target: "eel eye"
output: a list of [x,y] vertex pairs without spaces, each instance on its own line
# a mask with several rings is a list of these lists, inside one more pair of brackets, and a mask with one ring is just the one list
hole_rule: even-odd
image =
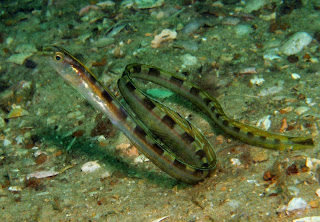
[[63,58],[63,54],[59,52],[56,52],[54,56],[54,59],[57,61],[61,61]]

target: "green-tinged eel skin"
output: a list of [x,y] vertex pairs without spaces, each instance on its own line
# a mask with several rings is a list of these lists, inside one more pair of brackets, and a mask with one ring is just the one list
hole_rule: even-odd
[[171,176],[187,184],[195,184],[203,180],[216,165],[217,159],[214,149],[200,130],[178,113],[152,98],[136,87],[134,79],[146,80],[162,86],[178,94],[191,102],[196,106],[228,134],[251,145],[278,150],[293,150],[310,148],[314,147],[314,140],[309,137],[294,137],[277,134],[265,131],[258,128],[246,125],[227,117],[217,100],[199,87],[187,81],[185,77],[171,73],[150,65],[138,64],[128,64],[118,82],[118,87],[127,105],[122,105],[112,92],[101,84],[93,73],[81,62],[65,49],[57,46],[46,47],[46,51],[51,53],[50,64],[64,79],[94,106],[98,110],[105,114],[116,127],[123,132],[138,149],[158,167]]

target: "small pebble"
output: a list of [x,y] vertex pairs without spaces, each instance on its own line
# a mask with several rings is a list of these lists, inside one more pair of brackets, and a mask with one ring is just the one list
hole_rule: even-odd
[[306,104],[307,104],[311,106],[312,106],[316,104],[312,102],[312,98],[306,98]]
[[303,209],[307,208],[308,204],[307,203],[304,199],[299,197],[300,198],[294,198],[289,201],[288,205],[286,210],[288,211],[292,211],[296,210]]
[[248,0],[250,1],[246,1],[246,4],[243,10],[245,14],[246,13],[250,13],[254,11],[256,11],[263,7],[266,3],[267,5],[267,1],[263,0]]
[[309,204],[311,208],[318,208],[319,206],[319,201],[317,200],[312,200],[314,201],[310,201]]
[[281,114],[285,114],[290,112],[294,110],[294,107],[292,106],[287,106],[289,107],[285,107],[279,110],[279,111]]
[[297,165],[293,164],[289,166],[286,171],[287,175],[290,175],[299,173],[299,169],[298,169]]
[[95,171],[101,168],[100,164],[97,163],[97,161],[89,161],[82,165],[81,170],[86,173],[90,173]]
[[247,182],[250,184],[255,184],[257,186],[262,186],[256,181],[258,180],[253,180],[255,179],[251,180],[247,180]]
[[293,55],[298,53],[303,50],[303,48],[310,44],[312,40],[312,38],[308,33],[304,32],[298,32],[293,35],[285,42],[281,48],[281,51],[285,54],[289,56],[289,55]]
[[4,139],[3,143],[3,147],[4,145],[5,147],[11,144],[11,141],[7,139]]
[[67,114],[67,118],[72,119],[77,118],[75,117],[81,116],[81,112],[79,111],[75,111],[71,112]]
[[276,212],[281,213],[285,211],[287,207],[286,205],[281,205],[277,208]]
[[263,176],[263,179],[266,181],[270,181],[274,179],[275,177],[275,175],[269,170],[265,172]]
[[225,140],[223,135],[218,135],[215,140],[215,144],[216,143],[219,145],[223,144]]
[[269,157],[268,156],[266,152],[264,151],[257,151],[259,152],[254,152],[252,155],[252,159],[255,163],[259,162],[263,162],[268,160]]
[[49,171],[38,171],[28,174],[26,178],[27,180],[31,178],[35,178],[39,179],[44,178],[55,176],[59,174],[59,172],[51,170],[47,170]]
[[185,35],[190,35],[194,33],[204,24],[203,21],[204,20],[195,19],[190,22],[183,28],[182,33]]
[[311,172],[312,171],[316,170],[319,166],[320,164],[320,160],[315,158],[307,158],[306,161],[306,167],[310,168]]
[[239,74],[256,74],[257,72],[255,67],[246,67],[248,68],[244,68],[239,71]]
[[23,144],[23,143],[25,139],[23,136],[24,135],[18,135],[15,139],[15,140],[17,143],[18,144]]
[[260,86],[266,81],[262,78],[260,78],[256,76],[254,78],[250,79],[250,84],[253,85]]
[[184,27],[182,23],[178,23],[176,29],[177,31],[181,31]]
[[130,148],[131,144],[127,143],[122,143],[116,146],[117,151],[118,150],[121,150]]
[[288,186],[288,190],[290,195],[295,196],[297,196],[300,192],[300,191],[297,187],[293,186]]
[[295,112],[299,115],[300,115],[309,110],[311,108],[304,106],[300,107],[299,107],[294,110],[294,112]]
[[18,186],[11,186],[7,189],[10,191],[15,192],[21,192],[22,191],[22,187]]
[[181,60],[182,60],[184,65],[187,66],[192,66],[198,64],[198,59],[194,56],[193,56],[190,54],[186,54],[181,56]]
[[234,59],[234,55],[232,54],[225,54],[225,53],[221,55],[220,58],[223,62],[229,62],[233,60]]
[[10,37],[9,36],[6,40],[6,44],[9,45],[13,43],[14,42],[14,38]]
[[143,155],[139,155],[138,157],[134,158],[134,162],[137,163],[141,163],[149,161],[149,159]]
[[320,216],[310,216],[312,217],[307,217],[296,219],[295,219],[291,222],[319,222],[320,220]]
[[46,162],[48,158],[48,157],[45,153],[41,153],[43,154],[38,155],[35,160],[36,164],[39,165],[40,165]]
[[253,30],[251,26],[250,25],[238,24],[240,25],[235,26],[235,34],[239,36],[240,37],[248,36],[249,34],[253,32]]
[[240,19],[235,17],[226,17],[228,18],[224,18],[221,23],[224,25],[228,25],[233,26],[238,25],[236,24],[240,23]]
[[232,164],[232,165],[239,166],[241,165],[241,161],[239,159],[235,158],[231,158],[230,160]]
[[301,78],[299,74],[296,73],[292,73],[291,75],[292,79],[296,80]]
[[105,172],[101,174],[100,178],[103,179],[110,177],[112,174],[113,173],[109,171],[105,171]]
[[319,59],[314,57],[312,57],[311,59],[310,57],[310,62],[313,63],[319,63]]
[[15,105],[13,103],[12,108],[7,117],[7,118],[11,119],[9,118],[15,118],[27,115],[29,114],[28,111],[25,110],[20,107],[21,106]]
[[277,54],[279,53],[279,49],[278,48],[274,48],[272,49],[266,50],[263,56],[264,59],[267,60],[272,60],[270,61],[277,59],[281,59],[281,57]]
[[115,6],[115,3],[112,1],[105,1],[101,2],[98,2],[97,5],[98,6],[102,8],[103,9],[108,8],[106,7],[111,7]]
[[319,198],[320,198],[320,188],[316,190],[316,193]]
[[270,128],[271,124],[270,115],[266,115],[268,116],[265,116],[259,119],[257,122],[256,126],[261,128],[265,130],[268,130]]
[[140,9],[146,9],[158,7],[162,6],[164,4],[164,0],[135,0],[136,7]]
[[105,38],[101,38],[94,42],[93,44],[94,46],[99,48],[100,47],[105,47],[114,43],[115,41],[115,39],[114,38],[110,38],[104,37]]

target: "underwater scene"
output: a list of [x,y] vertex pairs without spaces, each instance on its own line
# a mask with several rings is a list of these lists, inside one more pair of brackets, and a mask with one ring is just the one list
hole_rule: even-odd
[[0,221],[65,221],[202,222],[225,221],[277,221],[310,222],[320,221],[320,149],[319,145],[320,103],[320,0],[106,0],[37,0],[0,0]]

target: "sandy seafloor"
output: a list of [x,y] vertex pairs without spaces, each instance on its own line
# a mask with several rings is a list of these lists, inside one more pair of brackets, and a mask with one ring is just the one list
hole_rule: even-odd
[[[320,65],[320,3],[316,0],[297,1],[283,9],[281,0],[249,1],[167,1],[154,8],[140,9],[129,1],[110,2],[62,0],[42,1],[20,0],[0,2],[0,143],[0,221],[221,221],[293,221],[294,219],[320,215],[320,157],[318,144]],[[202,182],[196,185],[185,185],[168,176],[142,157],[121,132],[93,108],[49,66],[47,57],[40,52],[43,45],[56,44],[66,48],[86,64],[104,84],[120,97],[116,83],[126,65],[133,62],[151,64],[172,72],[183,72],[191,82],[198,84],[218,99],[228,116],[247,124],[266,128],[271,122],[270,131],[291,135],[312,136],[316,142],[314,149],[291,151],[269,150],[251,146],[231,137],[210,123],[196,109],[185,106],[177,96],[173,95],[161,100],[195,123],[209,139],[215,148],[218,158],[217,168]],[[301,51],[290,56],[280,51],[283,45],[296,32],[307,32],[314,39]],[[177,32],[176,38],[162,43],[155,48],[151,46],[151,42],[164,28]],[[98,170],[86,174],[80,168],[89,161],[95,161],[101,166]],[[37,179],[31,176],[42,171],[48,174]],[[146,88],[159,88],[151,84],[146,84]],[[94,6],[82,9],[89,4]]]

